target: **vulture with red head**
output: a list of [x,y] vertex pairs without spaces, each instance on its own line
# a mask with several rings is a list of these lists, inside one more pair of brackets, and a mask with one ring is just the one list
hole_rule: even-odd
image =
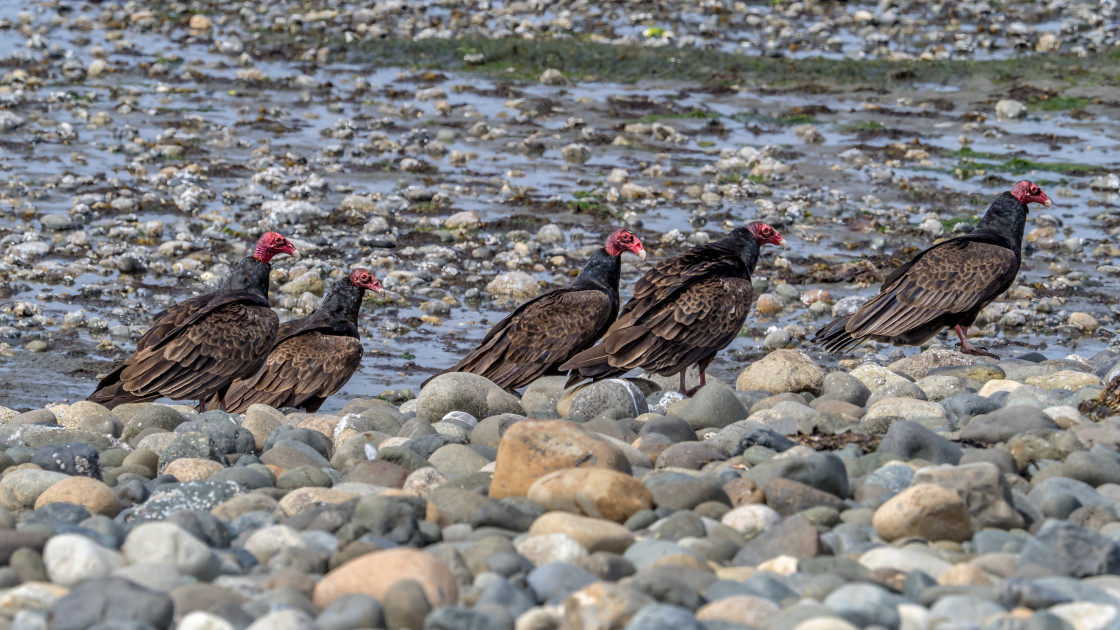
[[962,353],[996,357],[984,349],[972,345],[967,338],[967,331],[981,310],[1012,285],[1020,267],[1023,236],[1029,203],[1052,204],[1046,194],[1034,183],[1024,180],[996,198],[972,232],[943,241],[925,250],[891,273],[885,280],[879,293],[851,315],[834,320],[815,334],[814,341],[828,352],[844,351],[867,339],[890,342],[896,345],[921,345],[947,326],[955,329]]
[[608,237],[604,247],[595,251],[578,276],[569,286],[546,293],[523,304],[490,329],[478,346],[456,365],[442,372],[468,372],[484,376],[508,391],[519,388],[542,376],[562,374],[557,368],[574,355],[595,343],[616,318],[619,309],[620,255],[627,250],[645,259],[645,249],[636,235],[620,227]]
[[636,368],[666,376],[680,373],[681,392],[689,396],[696,391],[685,389],[685,370],[694,363],[699,366],[702,386],[706,383],[706,369],[718,352],[731,343],[741,330],[753,300],[752,273],[756,265],[762,244],[772,244],[785,247],[785,240],[775,229],[764,223],[754,222],[734,230],[724,238],[692,248],[679,256],[662,261],[637,282],[633,296],[623,307],[619,318],[607,331],[601,343],[578,354],[560,366],[560,370],[570,370],[569,387],[583,379],[597,380],[614,377]]
[[340,390],[359,367],[363,353],[357,322],[366,291],[381,291],[381,284],[368,269],[356,268],[346,277],[338,281],[324,297],[318,309],[307,318],[289,321],[281,325],[275,342],[264,363],[254,373],[233,381],[223,396],[217,394],[207,403],[210,409],[224,408],[230,413],[243,413],[251,404],[260,403],[276,408],[293,407],[312,412],[317,411],[327,398]]
[[149,401],[164,397],[176,400],[200,400],[200,408],[208,398],[221,391],[236,379],[255,372],[267,355],[277,334],[279,322],[268,301],[270,259],[281,253],[295,255],[296,250],[289,240],[275,232],[267,232],[259,240],[253,255],[238,261],[217,291],[191,298],[155,315],[152,326],[139,341],[133,354],[102,380],[88,399],[111,408],[124,403]]

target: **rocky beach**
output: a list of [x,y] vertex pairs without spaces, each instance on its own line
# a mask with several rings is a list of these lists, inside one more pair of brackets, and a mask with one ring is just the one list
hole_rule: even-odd
[[[1120,396],[1107,387],[1119,371],[1120,252],[1113,240],[1120,225],[1120,27],[1115,3],[731,2],[556,3],[538,2],[28,2],[0,6],[0,630],[66,629],[759,630],[1109,630],[1120,627]],[[542,377],[515,396],[474,374],[432,375],[453,364],[517,303],[568,283],[612,229],[625,225],[644,241],[648,259],[623,254],[621,298],[650,266],[756,219],[778,228],[790,249],[764,250],[753,278],[756,300],[741,334],[710,366],[707,386],[685,399],[673,378],[634,373],[565,391],[563,377]],[[309,315],[331,284],[359,265],[375,272],[385,290],[368,294],[359,324],[365,353],[360,372],[316,413],[254,405],[243,414],[196,410],[188,400],[103,406],[84,400],[168,305],[214,289],[266,229],[283,231],[303,255],[273,262],[271,301],[281,320]],[[1054,207],[1031,207],[1017,282],[979,314],[971,339],[1000,358],[961,355],[951,329],[917,349],[867,342],[842,355],[824,355],[808,339],[832,318],[853,313],[892,270],[939,239],[970,231],[993,198],[1022,178],[1044,187]]]

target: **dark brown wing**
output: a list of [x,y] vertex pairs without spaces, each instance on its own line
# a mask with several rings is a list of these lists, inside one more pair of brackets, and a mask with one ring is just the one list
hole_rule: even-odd
[[929,249],[902,269],[890,274],[879,294],[859,309],[848,321],[844,329],[854,337],[878,336],[892,337],[912,331],[948,314],[959,314],[978,311],[1009,287],[1018,271],[1019,260],[1014,251],[996,244],[960,239],[953,239]]
[[[177,307],[168,310],[145,336],[132,356],[116,371],[105,379],[90,399],[113,404],[135,400],[150,400],[163,396],[174,399],[204,399],[226,386],[234,379],[256,370],[274,341],[278,325],[278,318],[271,308],[243,303],[227,303],[201,315]],[[174,325],[184,321],[189,322],[184,325]]]
[[269,354],[264,364],[254,374],[233,382],[225,395],[225,409],[232,413],[243,413],[251,404],[260,403],[275,407],[302,407],[311,402],[316,410],[321,402],[341,389],[359,367],[364,352],[360,340],[349,336],[327,335],[317,331],[310,331],[289,338],[279,343]]
[[595,343],[610,325],[614,315],[609,296],[600,290],[570,290],[562,289],[545,294],[524,304],[493,327],[475,350],[447,372],[460,371],[482,375],[505,389],[519,388],[546,374],[556,373],[559,365],[580,351]]
[[646,293],[646,299],[623,314],[607,333],[600,344],[575,356],[560,369],[578,369],[582,377],[602,378],[640,367],[664,375],[672,375],[714,354],[728,345],[739,333],[748,313],[753,296],[751,281],[745,278],[711,276],[685,285],[669,300],[656,300],[656,289]]
[[632,298],[621,308],[620,317],[632,312],[640,312],[650,309],[667,300],[676,292],[709,276],[724,276],[728,275],[743,276],[749,275],[738,258],[730,256],[711,257],[703,250],[691,250],[681,255],[663,261],[641,277],[634,287]]

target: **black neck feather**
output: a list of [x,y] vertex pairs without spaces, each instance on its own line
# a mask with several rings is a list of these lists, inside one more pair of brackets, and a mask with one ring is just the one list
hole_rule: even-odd
[[620,256],[612,256],[603,248],[599,248],[592,255],[572,284],[572,288],[593,288],[616,293],[618,292],[621,270],[621,263]]
[[1005,192],[995,199],[978,224],[974,233],[998,236],[1008,240],[1017,252],[1021,250],[1026,218],[1028,213],[1028,206],[1022,203],[1009,192]]
[[268,301],[269,277],[272,266],[268,263],[264,263],[252,257],[247,257],[240,260],[233,268],[221,285],[221,290],[240,292],[245,292],[263,300],[267,305]]

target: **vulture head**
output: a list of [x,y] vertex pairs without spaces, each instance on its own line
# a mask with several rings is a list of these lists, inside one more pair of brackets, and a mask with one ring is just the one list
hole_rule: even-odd
[[1015,184],[1010,193],[1018,199],[1021,204],[1028,205],[1031,203],[1040,203],[1050,208],[1052,205],[1051,201],[1046,194],[1039,186],[1028,180],[1024,180]]
[[269,263],[272,258],[277,255],[283,253],[294,257],[298,257],[298,252],[292,243],[285,237],[279,233],[270,231],[262,235],[257,244],[253,257],[263,263]]
[[349,277],[351,284],[358,288],[373,291],[380,291],[383,287],[378,280],[368,269],[360,268],[355,268],[351,273]]
[[752,222],[746,226],[751,233],[755,238],[759,245],[770,244],[784,248],[788,247],[784,239],[780,233],[772,227],[767,224],[760,222]]
[[643,245],[636,235],[624,228],[619,228],[612,233],[608,238],[605,245],[605,250],[612,256],[618,256],[624,251],[630,251],[644,260],[646,257],[646,252]]

